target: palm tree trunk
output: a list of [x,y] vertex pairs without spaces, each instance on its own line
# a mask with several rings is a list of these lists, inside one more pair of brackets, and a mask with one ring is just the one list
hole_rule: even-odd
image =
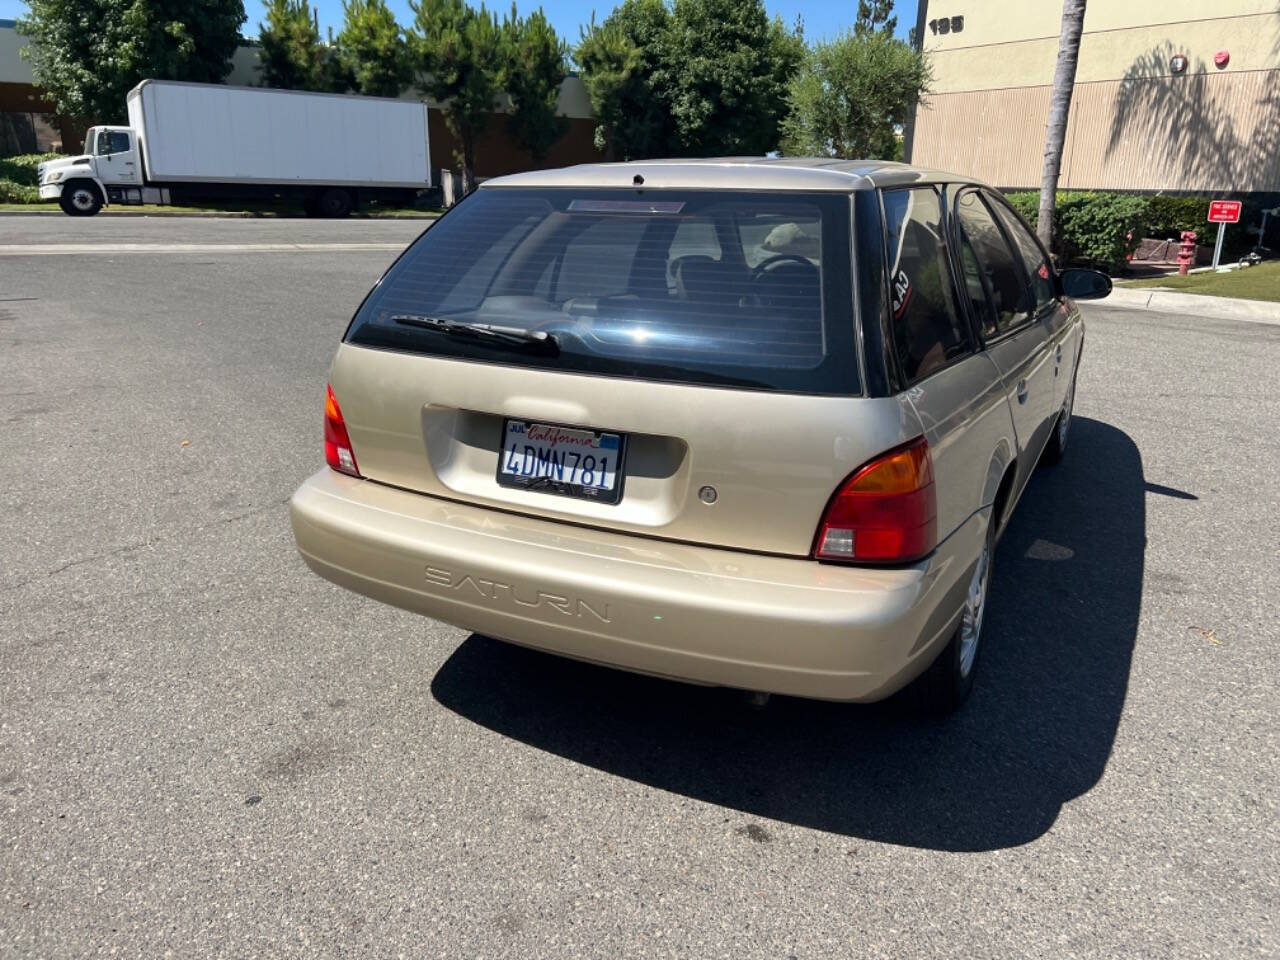
[[1064,0],[1058,56],[1054,77],[1047,123],[1037,232],[1046,249],[1051,247],[1054,208],[1076,71],[1085,12],[1086,0]]

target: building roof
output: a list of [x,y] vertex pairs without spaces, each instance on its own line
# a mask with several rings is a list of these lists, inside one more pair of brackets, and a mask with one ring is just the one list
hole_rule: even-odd
[[921,182],[972,182],[970,178],[890,161],[781,157],[728,157],[699,159],[658,159],[613,163],[591,163],[550,170],[532,171],[486,180],[483,187],[622,187],[642,184],[648,188],[793,190],[846,192],[850,190],[903,185]]

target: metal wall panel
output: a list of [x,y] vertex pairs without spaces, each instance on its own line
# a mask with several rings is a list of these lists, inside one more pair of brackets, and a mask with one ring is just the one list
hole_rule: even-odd
[[[1280,69],[1171,77],[1156,77],[1078,84],[1074,93],[1060,184],[1061,188],[1196,191],[1280,191]],[[1033,188],[1039,187],[1049,87],[1039,86],[933,95],[917,114],[912,162],[968,174],[1002,187]]]

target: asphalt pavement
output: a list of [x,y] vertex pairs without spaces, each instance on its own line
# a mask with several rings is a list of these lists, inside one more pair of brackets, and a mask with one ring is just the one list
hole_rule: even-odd
[[[918,958],[1277,956],[1280,951],[1280,693],[1280,561],[1279,326],[1091,306],[1068,458],[1036,475],[998,552],[981,671],[971,704],[948,721],[920,720],[896,704],[856,707],[781,699],[753,712],[731,693],[616,673],[506,646],[348,594],[308,573],[293,549],[285,500],[323,462],[320,427],[326,367],[355,305],[422,222],[1,218],[0,225],[0,670],[0,957],[164,956]],[[117,250],[50,254],[13,248],[97,243]]]

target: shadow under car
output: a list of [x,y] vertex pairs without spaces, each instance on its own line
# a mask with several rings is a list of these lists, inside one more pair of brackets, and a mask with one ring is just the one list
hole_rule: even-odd
[[1076,417],[1066,460],[1034,475],[999,546],[975,693],[963,711],[947,719],[920,718],[896,700],[864,706],[775,697],[766,711],[751,711],[734,691],[697,687],[579,663],[474,635],[461,644],[433,679],[432,692],[440,704],[500,734],[615,775],[755,816],[876,841],[948,851],[988,850],[1028,843],[1049,829],[1064,804],[1098,783],[1111,751],[1125,698],[1142,594],[1145,541],[1145,484],[1139,451],[1126,433],[1099,421]]

